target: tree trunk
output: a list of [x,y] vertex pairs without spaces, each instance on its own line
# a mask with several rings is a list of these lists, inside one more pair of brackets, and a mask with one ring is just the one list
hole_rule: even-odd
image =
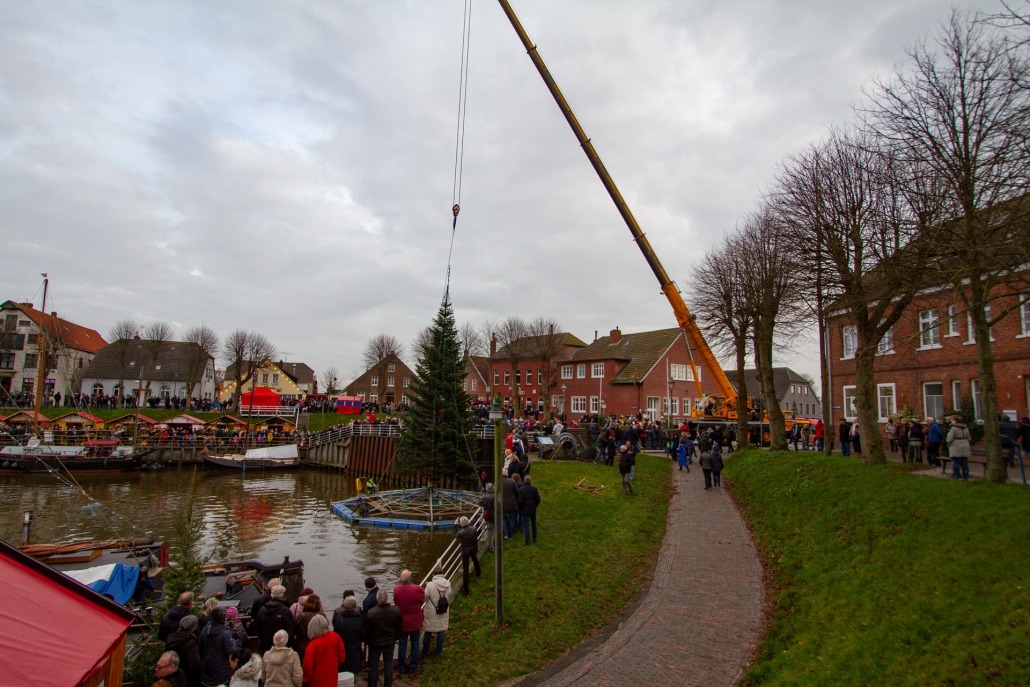
[[987,456],[986,480],[997,483],[1005,483],[1008,478],[1007,466],[1001,448],[1001,441],[998,417],[996,382],[993,364],[993,354],[990,336],[990,329],[986,312],[987,291],[974,279],[969,290],[970,299],[969,314],[975,330],[980,388],[980,399],[981,416],[983,423],[985,445]]
[[738,450],[743,450],[749,448],[749,438],[748,429],[749,411],[747,407],[748,392],[745,372],[746,356],[744,342],[739,340],[736,349],[737,375],[737,403],[738,413],[737,432]]
[[[887,460],[878,431],[878,416],[876,404],[878,403],[874,378],[874,364],[878,341],[870,343],[864,339],[863,332],[860,328],[858,334],[859,340],[856,355],[856,405],[860,427],[863,463],[867,465],[885,464]],[[842,418],[848,409],[842,404]]]
[[761,323],[756,327],[757,333],[755,338],[756,354],[758,361],[758,372],[761,382],[766,412],[768,416],[771,436],[770,449],[775,450],[787,450],[787,441],[784,423],[784,416],[776,395],[773,373],[773,336],[772,327],[765,326]]

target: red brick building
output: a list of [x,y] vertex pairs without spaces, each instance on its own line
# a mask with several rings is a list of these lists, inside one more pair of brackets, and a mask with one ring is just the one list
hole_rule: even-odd
[[[978,419],[984,419],[981,415],[982,404],[974,331],[963,305],[955,292],[949,288],[929,292],[917,298],[890,332],[881,340],[874,373],[879,421],[883,423],[901,408],[910,408],[920,417],[940,417],[960,406],[963,398],[971,398]],[[1019,294],[998,291],[990,306],[996,313],[1015,308],[992,329],[992,346],[999,412],[1020,417],[1030,415],[1030,306],[1027,292]],[[835,423],[843,416],[855,418],[855,355],[858,338],[848,316],[831,314],[828,324],[830,343],[829,361],[830,389],[825,399],[831,404]]]
[[[677,328],[624,335],[618,328],[586,345],[577,339],[562,347],[562,354],[552,362],[549,376],[541,360],[524,360],[515,371],[515,382],[522,390],[522,403],[545,414],[549,409],[575,419],[586,415],[633,415],[640,413],[652,419],[681,418],[689,415],[689,408],[701,403],[690,364],[690,356],[683,333]],[[501,394],[506,404],[511,402],[511,366],[499,351],[491,357],[491,387]],[[703,394],[722,394],[715,381],[715,376],[695,352],[694,360],[700,371]]]

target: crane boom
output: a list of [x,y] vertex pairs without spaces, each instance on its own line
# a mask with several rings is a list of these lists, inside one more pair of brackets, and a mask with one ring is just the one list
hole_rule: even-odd
[[[736,414],[736,393],[696,324],[678,288],[668,275],[603,163],[548,69],[542,58],[507,0],[499,0],[500,4],[527,51],[544,82],[577,138],[587,157],[632,234],[634,240],[660,284],[661,288],[672,308],[679,326],[685,335],[689,353],[692,348],[698,351],[711,370],[722,394],[722,398],[717,398],[717,414],[733,418]],[[690,363],[699,398],[703,396],[699,372],[691,354]]]

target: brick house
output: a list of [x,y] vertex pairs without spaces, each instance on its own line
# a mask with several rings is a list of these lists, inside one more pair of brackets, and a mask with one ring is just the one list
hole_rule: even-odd
[[492,387],[489,380],[492,378],[490,358],[485,356],[466,356],[466,374],[462,389],[475,400],[486,402],[491,402]]
[[409,390],[415,378],[414,372],[395,354],[391,354],[374,367],[369,369],[345,387],[342,395],[359,396],[368,402],[399,404],[398,403],[408,404],[412,401]]
[[64,398],[79,391],[84,372],[96,354],[108,344],[97,331],[62,319],[54,312],[48,315],[33,308],[31,303],[7,301],[0,305],[0,405],[9,405],[16,394],[33,400],[38,376],[37,362],[39,358],[40,333],[43,328],[52,345],[43,386],[43,398],[49,401],[59,392]]
[[[971,398],[977,418],[983,420],[974,330],[959,297],[950,287],[925,292],[916,298],[899,321],[881,340],[876,359],[874,373],[879,423],[885,423],[890,415],[908,407],[921,417],[940,417],[962,405],[962,398]],[[999,412],[1022,418],[1030,413],[1030,292],[1014,293],[1009,289],[995,289],[990,307],[998,312],[1011,308],[1015,309],[992,328],[992,346]],[[855,358],[857,343],[855,328],[845,313],[831,313],[828,319],[829,344],[830,396],[834,421],[839,421],[841,414],[849,418],[855,418]]]
[[550,409],[559,412],[557,375],[561,364],[587,344],[570,333],[555,333],[545,336],[554,338],[554,355],[549,362],[536,356],[531,352],[546,347],[533,341],[539,337],[526,337],[513,344],[526,352],[513,371],[507,345],[498,349],[496,339],[491,340],[491,354],[489,360],[489,380],[491,390],[502,395],[502,402],[505,407],[512,406],[512,380],[517,388],[522,410],[520,414],[545,413]]

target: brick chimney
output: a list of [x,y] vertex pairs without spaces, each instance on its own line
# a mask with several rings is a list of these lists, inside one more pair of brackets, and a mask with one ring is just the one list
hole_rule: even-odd
[[490,355],[492,359],[495,356],[497,351],[497,340],[495,335],[492,335],[490,342]]
[[620,329],[617,327],[610,331],[610,343],[613,344],[618,343],[621,339],[622,334]]

